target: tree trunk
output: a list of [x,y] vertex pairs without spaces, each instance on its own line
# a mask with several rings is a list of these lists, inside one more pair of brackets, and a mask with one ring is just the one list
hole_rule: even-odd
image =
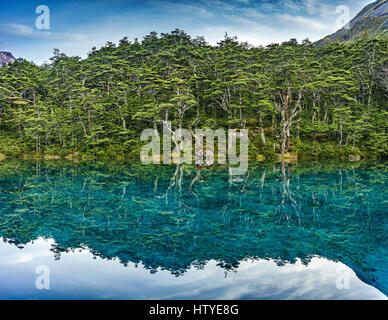
[[263,126],[262,117],[260,113],[259,117],[260,133],[261,140],[264,146],[268,145],[266,143],[266,142],[264,130]]
[[78,117],[80,122],[83,129],[84,135],[85,136],[87,136],[87,131],[83,121],[81,117],[79,115]]

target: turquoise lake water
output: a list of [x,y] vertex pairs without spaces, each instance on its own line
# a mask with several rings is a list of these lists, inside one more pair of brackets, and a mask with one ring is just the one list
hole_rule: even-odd
[[[150,166],[133,163],[88,163],[7,161],[0,162],[0,299],[328,299],[388,299],[388,162],[302,162],[295,164],[251,164],[246,176],[230,176],[227,166],[208,169],[178,166]],[[44,268],[50,288],[40,290],[36,285],[37,279]]]

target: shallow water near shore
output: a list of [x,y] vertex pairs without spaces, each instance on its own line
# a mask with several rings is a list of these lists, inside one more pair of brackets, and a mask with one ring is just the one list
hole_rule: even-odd
[[[302,162],[294,164],[266,163],[251,165],[245,176],[230,176],[227,166],[204,170],[188,166],[148,166],[137,163],[91,162],[75,164],[60,161],[38,162],[4,160],[0,167],[0,299],[299,299],[387,299],[388,289],[388,204],[387,190],[388,162]],[[38,290],[37,285],[41,270],[48,271],[49,289]]]

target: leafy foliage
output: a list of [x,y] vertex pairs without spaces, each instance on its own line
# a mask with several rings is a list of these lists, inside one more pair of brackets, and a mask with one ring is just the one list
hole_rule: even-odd
[[12,156],[26,153],[63,155],[77,153],[98,157],[137,157],[141,147],[140,134],[144,128],[161,128],[163,121],[171,121],[173,130],[180,128],[249,128],[255,153],[269,156],[276,153],[299,152],[302,156],[327,157],[327,147],[333,156],[344,156],[357,153],[367,155],[386,156],[388,147],[388,110],[387,106],[388,86],[388,39],[384,37],[373,39],[364,38],[351,44],[336,43],[318,47],[306,39],[301,45],[294,39],[279,45],[273,44],[266,47],[253,47],[227,35],[215,46],[208,45],[203,37],[192,38],[182,30],[176,29],[170,33],[158,35],[153,31],[140,42],[123,38],[118,45],[109,42],[99,50],[93,48],[86,59],[69,57],[55,49],[51,62],[40,67],[25,61],[12,63],[0,69],[0,152]]

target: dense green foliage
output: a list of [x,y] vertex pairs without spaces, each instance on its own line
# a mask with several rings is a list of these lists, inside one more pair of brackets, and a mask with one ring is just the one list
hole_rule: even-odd
[[74,154],[97,157],[126,157],[137,158],[142,144],[139,139],[141,131],[146,128],[161,128],[163,121],[171,121],[173,128],[248,128],[250,133],[250,155],[263,154],[267,157],[282,153],[295,152],[300,156],[320,157],[346,157],[350,155],[386,156],[388,152],[388,38],[366,39],[350,44],[338,43],[317,47],[306,40],[299,44],[293,39],[280,45],[275,44],[265,47],[252,47],[246,43],[239,43],[236,38],[227,36],[215,46],[208,45],[203,37],[192,38],[179,29],[167,34],[151,33],[140,42],[136,40],[132,43],[125,37],[118,45],[108,42],[101,50],[92,49],[87,58],[69,57],[55,49],[49,65],[37,66],[26,61],[13,63],[0,69],[0,152],[8,156],[27,154],[64,156]]

